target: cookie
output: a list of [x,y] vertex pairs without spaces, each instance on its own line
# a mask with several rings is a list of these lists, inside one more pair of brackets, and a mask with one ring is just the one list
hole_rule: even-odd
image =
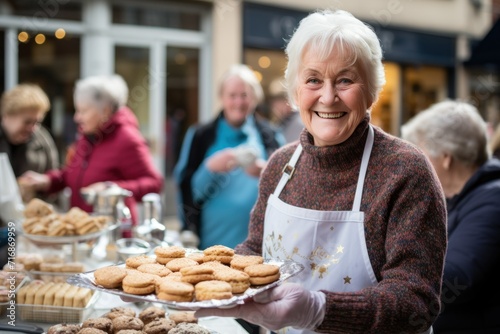
[[166,311],[162,308],[157,307],[153,306],[150,306],[139,313],[139,319],[141,319],[145,325],[146,325],[157,318],[164,318],[166,314]]
[[238,256],[234,256],[230,263],[230,267],[239,270],[243,271],[247,266],[255,264],[262,264],[263,262],[263,258],[262,256],[250,255],[246,256],[240,255]]
[[194,288],[191,284],[183,282],[170,281],[163,279],[163,280],[158,287],[158,293],[157,295],[158,299],[181,302],[188,302],[192,301],[193,297]]
[[179,258],[169,261],[165,266],[173,272],[179,272],[181,268],[193,266],[197,266],[200,264],[199,263],[191,259],[187,258]]
[[185,255],[185,251],[182,247],[176,246],[172,246],[168,247],[158,247],[154,250],[156,257],[156,261],[161,264],[166,264],[172,260],[178,258],[183,258]]
[[206,248],[203,252],[204,255],[203,262],[216,261],[218,261],[224,264],[229,264],[231,261],[234,255],[234,250],[228,247],[221,245],[217,245]]
[[95,328],[103,331],[109,334],[113,334],[114,332],[112,321],[111,319],[103,317],[99,317],[101,318],[93,318],[85,320],[82,324],[82,328]]
[[182,311],[174,313],[168,315],[169,318],[177,324],[182,323],[198,323],[198,319],[194,316],[194,312],[186,311]]
[[148,274],[144,273],[135,273],[137,274],[126,275],[122,282],[122,288],[124,292],[137,295],[143,295],[153,293],[155,290],[155,275]]
[[231,285],[233,294],[237,294],[245,292],[250,286],[250,276],[244,272],[234,269],[227,268],[229,269],[223,270],[215,271],[214,276],[216,280],[227,282]]
[[121,267],[113,266],[109,266],[107,267],[99,268],[94,272],[94,276],[96,284],[103,286],[102,287],[111,289],[120,287],[124,278],[126,277],[127,273],[126,269]]
[[115,333],[116,334],[144,334],[146,333],[141,330],[125,329],[121,330]]
[[258,264],[254,265],[247,266],[244,270],[250,277],[250,281],[251,285],[262,285],[271,283],[278,280],[280,277],[279,267],[275,265],[267,264]]
[[126,307],[115,307],[110,310],[110,311],[103,315],[103,317],[106,317],[112,320],[120,316],[126,315],[127,316],[131,317],[135,317],[136,313],[134,309]]
[[175,327],[176,323],[170,319],[164,318],[165,317],[161,318],[157,318],[152,321],[151,322],[144,326],[143,331],[147,334],[168,334],[171,329]]
[[201,252],[195,252],[197,253],[192,253],[185,257],[196,261],[200,264],[204,263],[203,262],[204,254]]
[[228,299],[232,297],[232,288],[230,284],[226,282],[213,280],[211,281],[204,281],[199,283],[195,285],[195,294],[196,300],[203,301],[201,300],[220,299]]
[[140,265],[145,264],[152,264],[157,263],[155,259],[146,255],[137,255],[139,256],[134,256],[127,258],[126,263],[126,268],[137,269]]
[[26,206],[24,212],[24,216],[27,218],[37,217],[41,217],[49,215],[53,213],[54,213],[53,206],[37,198],[33,198]]
[[122,315],[112,320],[112,323],[115,333],[119,332],[121,330],[129,329],[138,330],[142,330],[144,326],[143,322],[138,318],[137,317],[133,317]]
[[168,276],[168,275],[172,273],[172,271],[164,266],[164,265],[157,263],[150,263],[152,264],[146,263],[148,264],[143,264],[138,267],[137,268],[138,271],[145,273],[156,275],[162,277]]
[[170,330],[169,334],[184,334],[188,333],[193,334],[208,334],[212,333],[209,330],[198,325],[193,323],[181,323],[177,325],[171,330]]
[[47,330],[47,334],[74,334],[78,333],[81,329],[79,325],[75,324],[57,324],[52,326]]
[[193,284],[196,284],[202,281],[210,280],[214,280],[214,268],[206,266],[194,265],[196,266],[185,267],[180,269],[181,276],[181,281]]

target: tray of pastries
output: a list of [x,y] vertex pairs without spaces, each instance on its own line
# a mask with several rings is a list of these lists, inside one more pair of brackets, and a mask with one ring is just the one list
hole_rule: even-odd
[[39,199],[35,198],[28,203],[25,208],[24,213],[25,218],[22,222],[22,227],[23,235],[28,239],[36,243],[43,244],[64,244],[95,239],[104,233],[117,227],[117,225],[111,223],[111,218],[107,216],[98,216],[92,215],[76,207],[71,208],[67,213],[59,213],[55,211],[51,205]]
[[118,295],[130,299],[162,303],[174,308],[195,310],[200,308],[215,307],[226,307],[242,304],[248,299],[264,291],[280,284],[299,273],[304,269],[302,265],[292,261],[265,260],[260,256],[235,255],[233,249],[220,245],[207,248],[203,252],[188,250],[178,246],[156,247],[152,256],[144,255],[130,257],[122,264],[103,267],[96,270],[78,274],[69,277],[67,282],[74,285]]

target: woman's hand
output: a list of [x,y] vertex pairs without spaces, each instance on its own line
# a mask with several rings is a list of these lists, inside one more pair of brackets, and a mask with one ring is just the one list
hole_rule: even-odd
[[27,171],[17,179],[20,185],[24,191],[28,190],[33,191],[47,191],[50,186],[50,179],[47,175],[34,172],[35,171]]
[[228,172],[238,167],[239,167],[236,157],[234,149],[230,148],[226,148],[217,152],[208,158],[206,164],[207,168],[212,172],[219,173]]
[[315,291],[310,291],[303,288],[297,284],[284,284],[273,289],[265,291],[255,296],[253,301],[248,302],[243,305],[239,305],[233,308],[225,309],[210,308],[204,309],[200,309],[195,313],[195,317],[215,316],[240,318],[274,331],[290,326],[298,328],[314,330],[317,326],[321,324],[325,315],[325,310],[326,298],[323,292]]

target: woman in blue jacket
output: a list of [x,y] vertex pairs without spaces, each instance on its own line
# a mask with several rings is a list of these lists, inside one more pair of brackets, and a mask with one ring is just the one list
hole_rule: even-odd
[[435,334],[450,333],[477,334],[500,333],[500,291],[498,287],[499,279],[497,273],[500,266],[500,160],[493,158],[489,159],[486,125],[475,107],[469,104],[451,101],[443,101],[418,114],[403,127],[402,132],[404,138],[418,145],[427,154],[435,169],[447,198],[448,224],[448,246],[444,270],[441,300],[441,313],[433,326]]

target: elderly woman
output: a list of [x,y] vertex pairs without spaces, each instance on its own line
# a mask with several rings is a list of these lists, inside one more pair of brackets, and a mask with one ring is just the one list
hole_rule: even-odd
[[287,333],[427,333],[438,312],[443,263],[446,246],[446,213],[443,193],[431,165],[422,153],[411,145],[386,133],[370,124],[370,110],[385,82],[380,44],[374,31],[346,11],[316,12],[303,19],[287,46],[288,64],[285,76],[291,101],[297,107],[305,127],[298,142],[290,144],[277,151],[269,161],[261,177],[258,200],[252,212],[249,236],[235,251],[242,254],[262,254],[266,259],[292,260],[303,264],[304,270],[292,280],[301,284],[285,284],[256,296],[253,301],[230,309],[205,309],[197,311],[197,316],[214,315],[240,317],[273,330],[289,326]]
[[441,298],[443,309],[434,326],[435,333],[500,333],[500,292],[495,287],[498,283],[497,271],[500,266],[500,161],[496,159],[488,159],[488,150],[486,125],[475,107],[470,104],[452,101],[443,101],[418,114],[402,128],[402,137],[421,147],[429,158],[436,171],[447,198],[448,220],[448,248],[445,260],[442,294]]
[[74,94],[75,112],[74,119],[79,127],[80,138],[76,142],[73,154],[64,168],[43,174],[28,172],[23,175],[23,181],[40,190],[51,192],[59,191],[68,186],[72,190],[71,199],[71,206],[79,207],[89,213],[93,209],[85,202],[80,193],[80,188],[87,187],[102,191],[108,181],[132,192],[134,197],[127,199],[128,206],[131,208],[133,221],[137,219],[135,203],[148,193],[161,191],[163,183],[162,177],[154,167],[147,144],[139,132],[137,121],[131,110],[126,107],[128,89],[123,79],[119,75],[91,77],[77,81]]
[[235,65],[226,72],[221,80],[220,95],[222,110],[214,120],[207,124],[190,128],[185,137],[179,161],[175,168],[176,180],[180,190],[179,209],[186,228],[199,234],[201,249],[217,244],[233,247],[242,242],[247,237],[250,211],[257,198],[259,173],[262,167],[262,161],[267,159],[273,151],[284,143],[284,139],[265,122],[254,117],[255,106],[262,100],[263,94],[260,84],[251,70],[246,65]]

